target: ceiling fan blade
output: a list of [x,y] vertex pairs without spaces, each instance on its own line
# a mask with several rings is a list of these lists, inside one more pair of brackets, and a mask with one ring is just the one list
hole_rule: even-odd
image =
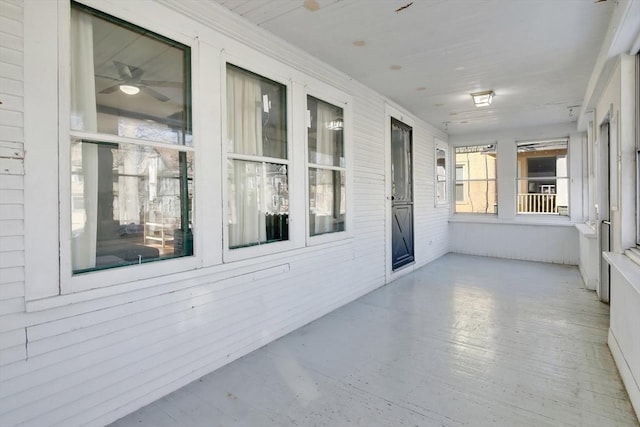
[[168,101],[170,98],[150,88],[145,86],[140,86],[141,90],[159,101],[164,102]]
[[114,81],[120,81],[120,79],[108,76],[102,75],[97,75],[96,73],[95,77],[100,78],[101,78]]
[[118,73],[120,77],[123,81],[128,81],[132,79],[132,77],[133,77],[128,65],[118,61],[113,61],[113,62],[117,69]]
[[117,69],[119,75],[122,80],[126,82],[139,82],[144,72],[141,68],[140,68],[117,61],[113,61],[113,62]]
[[170,81],[154,80],[141,80],[141,83],[148,86],[162,87],[175,88],[181,88],[185,85],[181,82]]
[[120,84],[116,84],[116,85],[111,86],[104,89],[99,92],[99,93],[104,94],[109,94],[114,92],[119,89]]

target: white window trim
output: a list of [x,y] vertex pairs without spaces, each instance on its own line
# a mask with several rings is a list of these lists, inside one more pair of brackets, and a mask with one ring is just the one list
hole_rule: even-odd
[[461,181],[463,188],[463,200],[458,201],[457,197],[457,193],[456,188],[458,183],[457,176],[457,171],[458,167],[462,167],[463,176],[467,176],[466,168],[468,167],[464,164],[457,164],[456,162],[453,172],[453,198],[456,204],[468,204],[467,195],[467,186],[468,184],[466,179],[464,177]]
[[[353,237],[353,215],[354,205],[352,172],[353,168],[352,147],[353,133],[353,98],[334,88],[317,82],[307,83],[304,98],[304,110],[305,116],[304,125],[304,159],[305,189],[304,193],[305,213],[305,228],[306,244],[310,246],[338,241]],[[308,171],[311,166],[308,160],[307,104],[307,96],[311,96],[343,109],[343,146],[345,161],[345,168],[334,168],[345,171],[346,186],[345,217],[345,231],[327,233],[311,237],[309,219],[309,176]],[[328,166],[327,169],[334,169]]]
[[[294,119],[301,120],[294,116],[294,111],[301,108],[300,102],[296,102],[299,90],[293,84],[291,76],[294,72],[291,68],[273,61],[266,57],[261,60],[260,55],[254,55],[251,59],[243,58],[224,52],[221,57],[220,70],[220,91],[222,95],[221,110],[221,129],[223,158],[221,164],[221,172],[223,192],[222,200],[223,248],[223,259],[225,263],[239,261],[268,255],[291,250],[304,246],[304,240],[300,240],[300,234],[295,225],[299,222],[303,223],[302,217],[304,210],[300,210],[298,204],[292,202],[296,195],[303,192],[299,183],[304,182],[294,161],[296,153],[299,149],[293,136],[299,134],[294,131]],[[286,89],[287,151],[287,159],[273,159],[279,163],[286,164],[288,169],[289,205],[289,231],[288,240],[240,248],[229,249],[228,204],[228,159],[238,159],[245,156],[227,151],[227,96],[226,92],[227,70],[227,64],[238,67],[283,85]],[[266,156],[260,159],[268,159]]]
[[[32,153],[25,161],[25,193],[27,197],[25,205],[25,251],[27,259],[38,260],[38,268],[33,265],[25,269],[27,311],[36,306],[40,309],[56,305],[55,301],[47,304],[46,299],[82,292],[86,299],[93,299],[93,292],[84,292],[167,274],[192,270],[202,265],[202,249],[199,225],[194,224],[194,255],[190,256],[75,275],[71,272],[70,161],[68,153],[71,141],[69,125],[70,111],[70,45],[69,34],[71,5],[69,1],[43,2],[36,0],[25,0],[25,65],[25,151]],[[82,3],[183,44],[191,49],[192,87],[197,87],[199,49],[196,34],[188,35],[174,30],[174,26],[146,20],[149,15],[148,7],[164,8],[158,5],[130,3],[125,7],[112,1],[83,0]],[[194,178],[196,197],[202,192],[197,182],[204,182],[201,175],[207,175],[197,154]],[[199,145],[198,123],[201,119],[193,116],[194,148]],[[198,92],[193,90],[192,111],[200,110]],[[194,218],[203,219],[199,200],[196,200]],[[180,146],[179,150],[192,151],[196,149]],[[58,142],[52,141],[51,135],[57,135]],[[51,159],[57,160],[53,166]]]
[[[449,147],[444,141],[434,138],[434,199],[435,207],[444,207],[449,206],[450,202],[449,200],[451,195],[449,178],[450,174],[448,171],[451,163],[449,153]],[[439,176],[437,168],[438,167],[437,162],[438,159],[437,154],[438,150],[443,150],[445,154],[444,156],[445,160],[445,172],[444,176],[445,188],[444,194],[445,200],[438,200],[438,180]]]

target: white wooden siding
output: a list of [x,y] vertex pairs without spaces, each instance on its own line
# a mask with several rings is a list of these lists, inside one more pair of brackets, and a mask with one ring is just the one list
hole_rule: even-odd
[[[24,265],[37,269],[37,260],[24,260],[24,212],[23,147],[22,20],[21,1],[0,1],[0,48],[0,89],[3,103],[0,107],[0,178],[0,366],[0,425],[102,425],[144,405],[384,284],[386,255],[385,130],[384,98],[305,54],[260,32],[212,5],[198,19],[213,23],[220,13],[230,19],[216,19],[223,29],[248,45],[353,95],[353,194],[349,194],[348,207],[355,220],[351,239],[292,251],[234,267],[222,266],[155,279],[152,287],[132,287],[131,291],[85,300],[68,300],[69,305],[24,312]],[[428,125],[416,120],[416,166],[419,170],[416,185],[416,264],[423,264],[447,252],[447,209],[433,207],[433,136],[444,137]],[[177,1],[172,7],[183,8]]]
[[[18,1],[0,0],[0,103],[0,170],[0,325],[8,315],[23,312],[25,308],[24,297],[24,210],[23,177],[24,173],[23,160],[24,156],[23,141],[23,47],[22,4]],[[0,332],[0,373],[4,370],[2,366],[23,360],[26,356],[26,335],[24,327],[17,327]]]

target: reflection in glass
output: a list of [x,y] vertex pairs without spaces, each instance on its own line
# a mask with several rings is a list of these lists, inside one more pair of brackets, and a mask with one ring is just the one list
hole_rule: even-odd
[[345,175],[344,171],[309,168],[309,213],[310,235],[317,235],[345,230]]
[[308,163],[320,165],[345,167],[343,139],[344,132],[343,109],[330,104],[310,96],[307,96],[307,106],[310,117],[310,124],[308,128]]
[[391,138],[392,162],[392,193],[393,197],[396,202],[412,202],[412,180],[411,157],[411,128],[395,120],[392,120]]
[[192,255],[191,212],[193,163],[191,153],[127,144],[98,143],[76,140],[71,143],[71,179],[72,263],[74,273],[176,257]]
[[235,248],[258,245],[277,241],[288,240],[288,226],[289,204],[287,166],[282,164],[236,160],[228,160],[228,192],[229,196],[228,217],[229,248]]
[[437,147],[436,152],[436,201],[440,203],[446,202],[447,198],[446,181],[446,150]]
[[228,144],[227,151],[231,153],[285,159],[287,158],[286,99],[286,87],[283,85],[232,65],[227,64],[227,124]]
[[77,131],[96,132],[151,141],[182,145],[191,145],[189,83],[190,51],[188,47],[94,10],[88,7],[74,3],[71,12],[71,129]]

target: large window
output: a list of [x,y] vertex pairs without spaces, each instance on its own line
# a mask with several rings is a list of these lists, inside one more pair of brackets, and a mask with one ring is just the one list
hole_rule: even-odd
[[313,236],[345,230],[346,196],[346,178],[344,144],[344,116],[343,109],[308,95],[307,100],[307,106],[309,122],[307,129],[308,150],[309,210],[309,234]]
[[531,214],[568,215],[569,205],[569,186],[567,157],[568,147],[568,139],[555,139],[543,141],[517,142],[517,214]]
[[497,213],[497,182],[496,178],[497,166],[496,144],[456,147],[455,151],[456,175],[456,198],[455,213],[486,213],[493,214]]
[[289,189],[288,172],[289,168],[286,117],[286,86],[232,65],[227,64],[227,164],[228,180],[227,184],[228,202],[227,214],[228,234],[228,244],[230,249],[245,247],[286,240],[289,238]]
[[193,255],[191,231],[193,155],[190,116],[190,51],[188,47],[86,7],[73,3],[71,11],[71,61],[70,168],[71,244],[72,269],[74,274],[163,259]]

